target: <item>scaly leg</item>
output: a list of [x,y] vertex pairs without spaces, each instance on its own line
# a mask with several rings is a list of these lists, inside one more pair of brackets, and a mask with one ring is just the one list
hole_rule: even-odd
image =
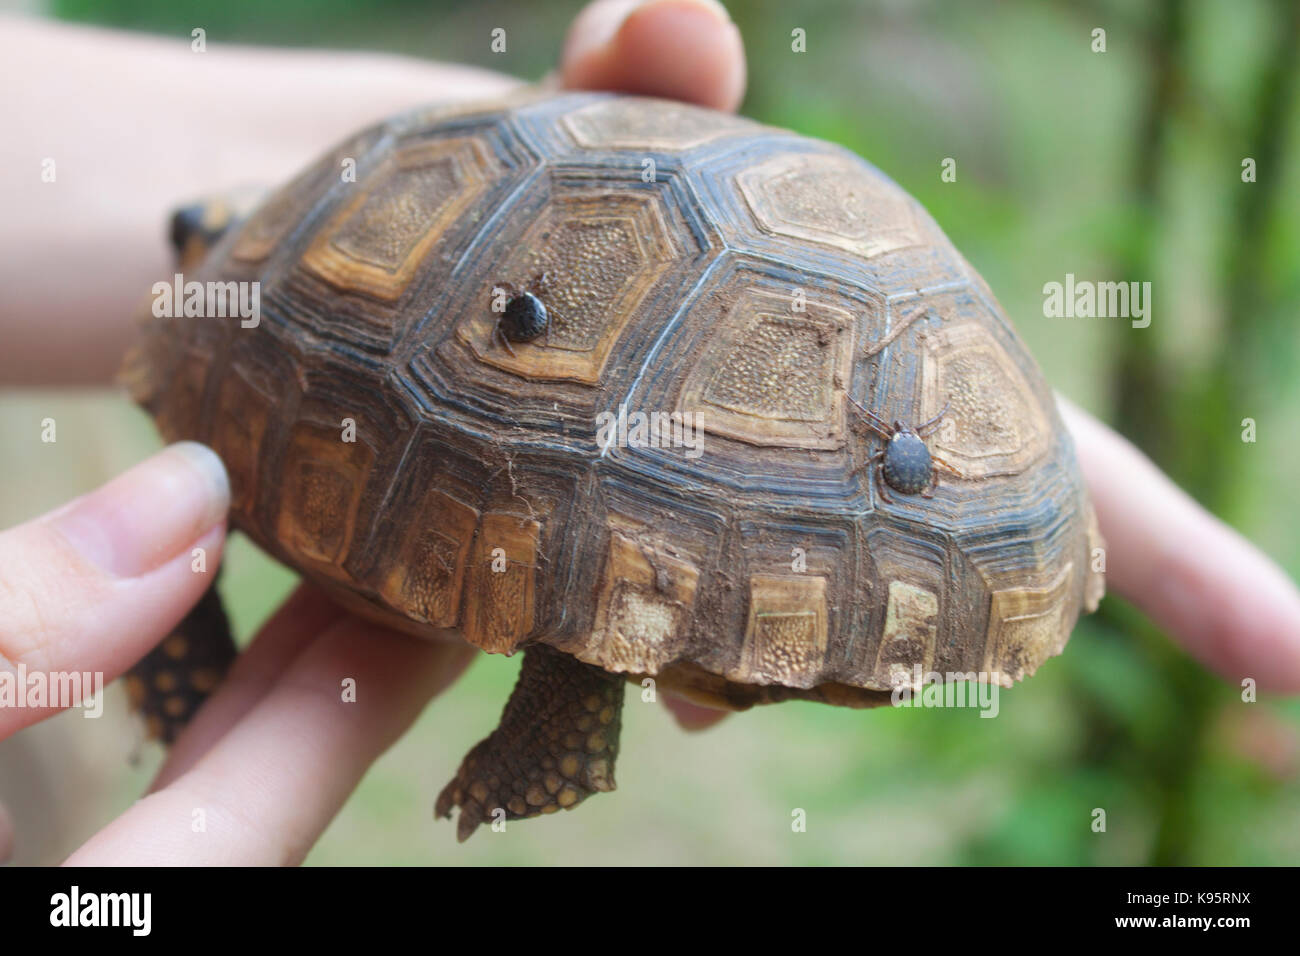
[[438,796],[435,815],[449,818],[453,807],[460,807],[456,834],[463,843],[479,825],[497,818],[517,819],[574,807],[593,792],[615,790],[614,768],[618,747],[625,679],[542,644],[527,647],[520,675],[497,729],[467,754],[456,776]]
[[148,737],[172,744],[186,724],[224,677],[237,653],[223,606],[215,586],[209,589],[173,632],[131,669],[125,677],[126,687],[132,708],[144,718]]
[[196,267],[228,232],[242,223],[256,207],[266,193],[262,189],[243,188],[226,194],[206,197],[176,209],[173,213],[170,226],[170,239],[177,262],[183,268]]

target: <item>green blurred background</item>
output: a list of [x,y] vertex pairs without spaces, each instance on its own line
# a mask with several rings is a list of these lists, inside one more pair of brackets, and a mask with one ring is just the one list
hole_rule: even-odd
[[[1300,576],[1298,329],[1300,298],[1300,121],[1296,96],[1300,5],[1290,0],[1050,2],[807,2],[735,0],[727,4],[745,39],[751,74],[744,114],[854,148],[919,198],[993,288],[1055,387],[1138,441],[1186,489]],[[1002,698],[1000,719],[981,720],[973,710],[851,711],[798,703],[736,715],[706,734],[683,735],[662,708],[628,704],[618,791],[566,813],[456,845],[453,825],[430,820],[431,801],[466,749],[494,726],[519,662],[484,656],[375,767],[308,860],[317,864],[548,863],[1296,864],[1300,858],[1300,702],[1269,699],[1243,705],[1240,690],[1207,675],[1123,602],[1108,596],[1100,613],[1081,621],[1065,654]],[[538,3],[438,0],[207,0],[57,0],[32,12],[178,36],[204,26],[210,46],[229,42],[379,49],[480,65],[535,80],[551,69],[579,0]],[[55,861],[138,796],[160,756],[148,746],[127,766],[138,737],[115,690],[108,721],[65,715],[0,746],[0,765],[20,819],[19,861]],[[0,394],[0,440],[26,433],[48,413],[94,437],[9,463],[0,483],[4,524],[29,517],[138,460],[157,444],[148,423],[120,396]],[[1082,279],[1152,281],[1155,318],[1145,331],[1115,319],[1044,319],[1042,286],[1070,272]],[[223,587],[242,642],[247,640],[295,580],[240,539],[232,545]],[[490,52],[490,29],[507,29],[507,53]],[[1241,182],[1242,158],[1258,161],[1258,183]],[[791,832],[791,809],[807,811],[807,833]],[[957,159],[957,182],[940,181],[943,158]],[[1242,443],[1242,419],[1257,421],[1258,442]],[[807,53],[791,52],[792,29],[806,30]],[[1093,808],[1107,811],[1107,832],[1092,832]],[[1106,29],[1107,52],[1091,51],[1095,27]]]

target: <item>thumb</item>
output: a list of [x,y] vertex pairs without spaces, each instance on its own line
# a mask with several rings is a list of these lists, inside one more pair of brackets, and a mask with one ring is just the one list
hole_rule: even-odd
[[[226,474],[217,456],[201,444],[182,442],[169,448],[98,489],[45,516],[0,533],[0,664],[35,675],[100,673],[105,684],[132,665],[175,626],[211,584],[220,561],[229,496]],[[0,739],[70,703],[42,699],[27,706],[0,706]]]
[[744,51],[739,32],[718,0],[595,0],[578,15],[568,33],[561,62],[562,86],[571,89],[609,90],[664,97],[730,111],[736,110],[743,96],[746,79]]

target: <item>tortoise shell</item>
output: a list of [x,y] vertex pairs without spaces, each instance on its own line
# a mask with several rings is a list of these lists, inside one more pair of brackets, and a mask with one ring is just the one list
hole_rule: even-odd
[[[924,673],[985,673],[1007,686],[1062,650],[1081,608],[1094,609],[1103,587],[1090,553],[1099,544],[1094,516],[1049,388],[989,290],[918,203],[869,163],[838,147],[700,108],[646,98],[531,92],[490,103],[419,110],[366,130],[323,157],[226,236],[188,280],[260,283],[260,319],[153,319],[127,379],[168,440],[197,439],[217,449],[232,475],[234,526],[352,609],[420,635],[453,628],[484,651],[507,654],[538,640],[607,670],[732,709],[792,697],[871,706]],[[852,400],[883,420],[917,424],[944,414],[926,446],[959,474],[942,476],[933,495],[889,493],[872,477],[883,439],[859,428]],[[501,342],[501,311],[525,288],[545,306],[544,330],[525,341]]]

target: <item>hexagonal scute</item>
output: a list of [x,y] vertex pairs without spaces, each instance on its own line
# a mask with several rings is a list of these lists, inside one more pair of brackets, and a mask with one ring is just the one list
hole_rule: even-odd
[[932,443],[936,452],[970,479],[1018,473],[1045,454],[1051,433],[1050,423],[1024,375],[986,325],[970,322],[927,333],[922,340],[922,399],[919,419],[925,421],[947,405],[948,411]]
[[562,117],[561,121],[578,145],[590,149],[619,149],[661,151],[677,151],[686,150],[734,133],[752,132],[759,128],[753,122],[682,103],[671,103],[639,97],[610,97],[584,106]]
[[479,121],[488,120],[508,119],[519,111],[538,103],[546,103],[554,99],[552,92],[540,86],[519,86],[500,96],[487,100],[472,99],[438,102],[416,108],[406,113],[395,116],[390,120],[390,128],[400,134],[408,132],[421,132],[438,125],[445,125],[470,119]]
[[791,311],[791,297],[758,288],[740,289],[725,317],[719,316],[717,334],[689,375],[678,406],[682,412],[697,415],[707,431],[755,444],[791,447],[834,447],[844,432],[843,402],[837,399],[849,377],[852,359],[853,315],[838,307],[813,300],[800,311]]
[[344,158],[359,162],[375,147],[383,132],[383,127],[372,127],[349,139],[308,167],[282,188],[268,196],[240,228],[229,255],[230,265],[235,268],[260,264],[268,260],[313,204],[320,201],[340,180],[339,172]]
[[922,235],[913,216],[912,202],[899,188],[857,158],[821,153],[781,153],[738,174],[737,185],[759,225],[770,233],[831,245],[868,258],[922,242]]
[[[668,227],[657,190],[612,186],[558,187],[554,196],[511,249],[500,268],[489,277],[480,297],[482,305],[459,323],[458,336],[485,363],[523,377],[597,384],[611,350],[626,326],[635,319],[649,291],[684,251]],[[548,307],[549,325],[542,338],[504,348],[495,330],[501,314],[493,306],[503,304],[514,288],[536,288]]]
[[472,115],[444,130],[410,127],[410,116],[397,118],[343,144],[284,189],[273,195],[236,237],[220,263],[223,278],[260,280],[263,324],[291,343],[303,330],[378,355],[390,354],[406,330],[429,309],[425,286],[445,289],[444,273],[463,253],[480,229],[482,219],[537,165],[537,159],[497,115]]
[[495,160],[484,144],[473,138],[457,138],[410,144],[396,150],[360,184],[358,194],[335,213],[318,234],[301,261],[305,267],[339,289],[366,294],[389,302],[397,299],[411,282],[422,259],[453,222],[482,194],[498,169]]
[[693,415],[706,432],[759,446],[832,449],[839,446],[845,432],[844,392],[852,375],[860,314],[872,314],[874,306],[864,307],[865,295],[849,298],[827,287],[835,284],[809,273],[798,273],[755,260],[735,258],[712,285],[699,289],[688,308],[689,331],[674,336],[674,352],[659,361],[683,369],[672,393],[660,399],[629,399],[630,403],[660,407],[670,401],[677,412]]

